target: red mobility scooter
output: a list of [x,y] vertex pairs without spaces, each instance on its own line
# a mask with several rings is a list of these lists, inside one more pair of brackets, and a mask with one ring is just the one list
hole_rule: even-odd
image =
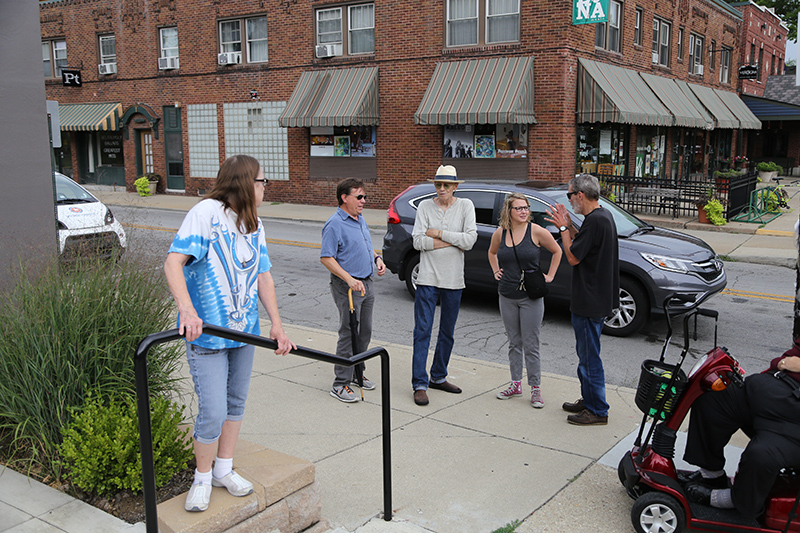
[[[800,522],[796,516],[800,487],[800,473],[787,469],[780,474],[769,495],[764,514],[756,520],[748,519],[735,510],[718,509],[689,501],[678,478],[678,472],[673,461],[678,430],[696,399],[703,394],[712,394],[729,386],[743,386],[744,374],[735,358],[729,354],[726,348],[717,346],[718,311],[699,308],[700,303],[693,304],[683,316],[683,347],[677,364],[666,364],[665,357],[673,333],[669,303],[692,302],[692,297],[677,295],[666,300],[664,307],[668,328],[667,335],[659,360],[643,361],[635,403],[644,414],[638,435],[632,449],[621,459],[618,469],[619,478],[634,501],[631,514],[634,529],[640,533],[680,533],[689,528],[694,530],[735,532],[742,531],[770,533],[800,532]],[[698,315],[714,319],[714,348],[700,358],[687,375],[681,368],[690,347],[689,327],[692,317],[696,333]]]

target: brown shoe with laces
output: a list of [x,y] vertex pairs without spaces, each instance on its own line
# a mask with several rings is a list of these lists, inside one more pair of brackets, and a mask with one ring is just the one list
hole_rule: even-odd
[[567,420],[570,424],[587,426],[588,425],[607,425],[608,421],[608,416],[599,416],[591,412],[587,409],[585,409],[578,414],[568,415]]

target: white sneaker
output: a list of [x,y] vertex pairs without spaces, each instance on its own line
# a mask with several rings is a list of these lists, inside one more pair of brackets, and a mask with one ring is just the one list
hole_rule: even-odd
[[331,389],[330,394],[333,397],[343,402],[348,403],[358,402],[358,399],[350,387],[346,385],[339,387],[335,387]]
[[212,477],[212,485],[215,487],[225,487],[231,495],[238,497],[246,496],[253,492],[253,484],[245,479],[235,472],[232,471],[222,478]]
[[199,512],[204,511],[208,508],[212,486],[206,483],[199,482],[192,485],[187,495],[185,506],[185,510],[189,512]]

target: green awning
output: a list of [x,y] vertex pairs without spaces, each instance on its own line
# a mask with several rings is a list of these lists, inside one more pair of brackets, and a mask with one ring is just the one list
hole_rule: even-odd
[[121,103],[96,103],[92,104],[59,104],[59,113],[60,129],[63,131],[114,131],[119,129],[119,120],[122,113],[122,108]]
[[675,84],[680,90],[682,94],[686,97],[698,112],[703,117],[706,124],[705,129],[709,130],[713,130],[716,123],[714,117],[709,113],[696,95],[690,88],[688,82],[677,80],[673,80]]
[[361,68],[331,69],[303,72],[287,104],[286,108],[279,118],[279,123],[283,127],[352,126],[379,125],[378,94],[378,67]]
[[718,96],[718,92],[713,89],[688,82],[688,86],[714,118],[716,122],[716,127],[726,129],[738,129],[740,126],[739,121]]
[[637,71],[622,68],[617,66],[579,58],[578,71],[577,104],[577,123],[607,122],[642,125],[654,125],[669,126],[673,125],[673,116],[647,84]]
[[717,94],[723,102],[737,118],[739,120],[741,129],[749,129],[760,130],[762,126],[760,121],[750,110],[737,94],[733,92],[715,89]]
[[710,116],[702,114],[674,81],[673,79],[661,77],[646,73],[640,73],[640,75],[661,101],[669,110],[674,118],[673,125],[693,128],[706,129],[713,129],[713,120]]
[[438,63],[414,117],[415,124],[424,125],[489,124],[536,124],[534,113],[534,78],[533,57],[509,57],[445,62]]

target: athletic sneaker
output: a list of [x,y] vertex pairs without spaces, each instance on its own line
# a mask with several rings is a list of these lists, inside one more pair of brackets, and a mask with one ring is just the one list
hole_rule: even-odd
[[330,395],[339,400],[346,403],[353,403],[358,401],[358,399],[350,387],[346,385],[339,387],[333,387],[330,391]]
[[245,496],[253,492],[253,484],[239,475],[237,472],[232,471],[225,476],[219,479],[212,476],[212,486],[217,487],[225,487],[232,496],[240,497]]
[[[363,376],[363,390],[374,390],[376,387],[375,383],[371,382],[366,376]],[[357,380],[355,378],[351,381],[351,385],[356,386],[358,386]]]
[[544,402],[542,398],[541,393],[540,387],[536,386],[531,386],[531,403],[532,407],[537,408],[544,408]]
[[187,496],[185,503],[185,510],[189,512],[199,512],[204,511],[208,508],[212,489],[210,484],[200,482],[192,484]]
[[518,396],[522,396],[521,387],[521,382],[517,381],[512,381],[507,389],[497,393],[496,397],[502,400],[509,399]]

